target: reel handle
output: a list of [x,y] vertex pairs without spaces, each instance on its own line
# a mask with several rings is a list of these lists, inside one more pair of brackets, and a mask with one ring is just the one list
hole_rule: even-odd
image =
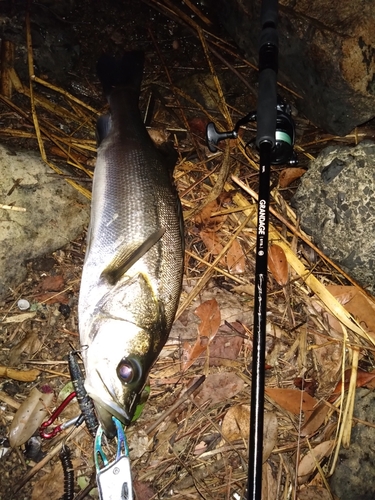
[[215,153],[217,150],[217,146],[220,141],[227,139],[236,139],[238,136],[238,132],[235,130],[232,131],[218,132],[214,124],[215,123],[210,122],[207,126],[206,131],[207,146],[212,153]]

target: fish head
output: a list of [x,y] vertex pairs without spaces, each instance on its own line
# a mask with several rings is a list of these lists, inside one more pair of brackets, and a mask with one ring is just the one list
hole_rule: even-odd
[[115,429],[112,419],[113,415],[125,425],[129,425],[134,415],[150,370],[157,358],[168,336],[166,329],[163,309],[151,292],[149,284],[142,276],[138,276],[125,286],[114,289],[96,310],[91,326],[90,341],[82,352],[86,371],[85,386],[88,395],[93,399],[99,420],[106,434],[110,437],[114,435]]
[[93,342],[83,353],[86,369],[85,389],[94,402],[98,418],[105,432],[109,437],[115,430],[112,419],[113,415],[125,425],[129,425],[132,420],[144,387],[147,381],[149,371],[158,354],[154,350],[153,339],[148,332],[131,323],[107,318],[101,325]]

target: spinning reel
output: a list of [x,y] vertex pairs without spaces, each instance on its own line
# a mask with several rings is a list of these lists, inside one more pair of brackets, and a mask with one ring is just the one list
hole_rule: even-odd
[[[275,139],[275,146],[271,152],[271,163],[275,165],[286,164],[293,166],[297,165],[298,160],[293,148],[295,140],[295,125],[291,115],[291,109],[290,105],[286,104],[282,98],[278,95],[277,108],[277,113]],[[227,139],[234,139],[238,138],[238,134],[240,127],[246,124],[257,120],[257,111],[250,113],[238,121],[235,126],[234,131],[218,132],[213,122],[211,122],[207,125],[206,134],[208,148],[213,153],[217,151],[217,146],[220,141]]]

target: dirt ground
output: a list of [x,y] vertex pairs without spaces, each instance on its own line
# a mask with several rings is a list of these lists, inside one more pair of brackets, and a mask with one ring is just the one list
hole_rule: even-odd
[[[51,73],[35,75],[56,85],[59,91],[34,83],[34,93],[52,98],[59,110],[77,113],[77,121],[37,105],[39,123],[49,124],[57,139],[41,136],[49,162],[89,193],[95,160],[95,120],[106,106],[95,71],[96,60],[103,51],[117,52],[136,48],[146,50],[146,65],[141,100],[143,113],[150,105],[148,122],[158,140],[166,132],[180,154],[174,175],[184,209],[186,248],[185,275],[179,311],[168,342],[150,376],[151,394],[141,416],[127,431],[136,499],[243,499],[247,472],[256,227],[256,194],[258,187],[258,155],[255,149],[243,145],[255,135],[254,125],[245,129],[241,144],[230,140],[218,154],[212,155],[205,144],[205,125],[212,120],[226,128],[256,107],[257,69],[237,54],[236,49],[215,24],[206,23],[210,12],[194,13],[188,4],[151,1],[147,3],[77,0],[66,13],[56,13],[52,4],[42,9],[46,18],[64,23],[79,49],[63,83],[55,80]],[[351,293],[349,301],[364,295],[301,237],[298,222],[289,204],[303,171],[295,171],[290,179],[285,165],[272,168],[272,192],[271,241],[276,264],[269,269],[268,300],[266,399],[263,481],[263,499],[300,498],[332,498],[324,478],[333,464],[337,445],[333,437],[344,421],[338,419],[341,374],[353,365],[359,350],[359,368],[367,374],[373,367],[371,344],[361,329],[343,332],[343,316],[328,313],[335,297]],[[0,384],[0,499],[62,498],[64,479],[58,452],[69,430],[52,439],[34,439],[10,450],[6,439],[17,408],[30,397],[32,388],[54,395],[46,407],[49,413],[56,407],[60,391],[70,392],[67,356],[72,349],[79,349],[77,306],[86,234],[65,247],[27,264],[27,279],[14,287],[0,303],[0,367],[5,367]],[[30,110],[30,99],[25,93],[13,92],[12,107],[4,98],[0,102],[0,140],[14,149],[39,149]],[[306,169],[310,159],[329,143],[354,144],[356,140],[374,136],[373,124],[357,129],[356,134],[342,139],[325,135],[297,113],[291,91],[280,89],[280,93],[292,106],[296,120],[299,169]],[[74,499],[96,498],[93,440],[83,424],[68,439],[74,470]],[[311,448],[326,444],[320,456],[323,471],[301,461]],[[7,369],[38,370],[32,381],[14,380]],[[62,412],[60,422],[64,422],[80,413],[74,401]],[[69,160],[58,145],[73,137]],[[29,317],[16,306],[20,298],[30,301]],[[25,75],[20,75],[21,84],[28,86],[26,60]],[[85,104],[74,103],[64,92],[72,94]],[[219,92],[213,75],[218,76],[224,94]],[[110,455],[114,449],[113,443],[106,448]],[[30,16],[41,13],[33,7]],[[323,293],[328,289],[332,300]]]

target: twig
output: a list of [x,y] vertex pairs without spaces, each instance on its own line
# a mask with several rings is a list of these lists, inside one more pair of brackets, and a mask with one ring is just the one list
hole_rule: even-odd
[[26,212],[26,208],[22,207],[15,206],[11,205],[0,204],[0,208],[7,210],[10,210],[20,212]]
[[206,377],[203,375],[197,380],[189,387],[186,390],[171,407],[170,407],[152,424],[145,430],[146,434],[149,434],[165,420],[167,416],[174,412],[182,403],[188,399],[191,394],[197,390],[204,381]]
[[12,98],[12,88],[13,90],[12,82],[10,78],[9,71],[13,66],[14,62],[14,43],[8,40],[3,39],[1,40],[0,63],[0,93],[8,98]]
[[4,366],[0,366],[0,377],[5,378],[11,378],[11,379],[25,382],[29,382],[33,381],[37,378],[41,371],[36,369],[26,370],[19,370],[11,368]]

